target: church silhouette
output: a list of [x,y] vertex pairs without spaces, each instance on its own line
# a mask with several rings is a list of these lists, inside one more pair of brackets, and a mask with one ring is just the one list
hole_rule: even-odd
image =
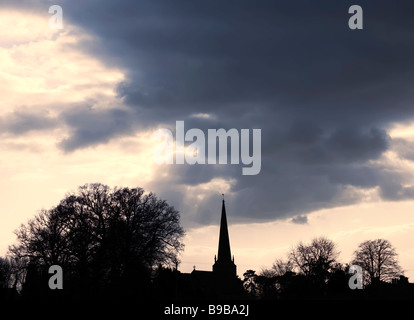
[[231,252],[227,221],[225,205],[224,199],[223,198],[221,217],[219,238],[218,251],[218,258],[215,257],[215,262],[213,266],[213,272],[215,276],[224,279],[229,279],[237,276],[237,268],[234,262],[234,255],[232,260],[231,257]]
[[234,257],[231,256],[231,251],[226,212],[225,203],[223,198],[222,203],[218,248],[218,252],[214,259],[214,263],[211,271],[196,270],[196,267],[191,273],[187,273],[180,274],[180,296],[183,298],[192,298],[199,299],[203,298],[214,299],[237,299],[243,297],[244,292],[242,282],[237,275],[237,267],[234,262]]

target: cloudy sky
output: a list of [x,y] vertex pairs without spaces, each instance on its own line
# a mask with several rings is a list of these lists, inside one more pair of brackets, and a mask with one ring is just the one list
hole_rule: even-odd
[[[194,264],[199,269],[210,270],[217,247],[221,194],[225,193],[232,248],[239,274],[247,270],[268,267],[298,242],[324,235],[337,242],[342,262],[347,262],[361,241],[385,237],[396,247],[402,267],[414,282],[414,251],[413,244],[414,217],[414,26],[412,1],[358,0],[363,10],[363,30],[351,30],[348,26],[350,1],[171,1],[14,1],[4,0],[0,7],[0,192],[0,256],[14,240],[13,231],[43,208],[51,208],[69,192],[86,183],[99,182],[113,186],[142,187],[157,194],[179,210],[187,233],[181,267],[182,271],[191,271]],[[151,138],[157,128],[173,128],[178,120],[184,120],[186,129],[261,129],[261,172],[253,176],[241,175],[243,164],[201,165],[156,165],[153,155],[157,142]],[[49,24],[51,5],[60,5],[63,10],[63,29],[52,29]]]

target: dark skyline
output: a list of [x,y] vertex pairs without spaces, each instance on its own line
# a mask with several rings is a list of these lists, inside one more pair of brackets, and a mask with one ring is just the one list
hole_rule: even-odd
[[[223,191],[231,207],[227,214],[234,224],[253,230],[255,224],[287,223],[293,229],[309,227],[296,237],[322,231],[315,224],[332,225],[328,231],[340,238],[361,230],[357,239],[367,236],[366,232],[381,233],[388,224],[393,227],[391,234],[403,247],[403,258],[412,266],[412,249],[407,247],[397,231],[400,220],[405,240],[414,226],[407,213],[414,196],[413,146],[414,94],[412,89],[414,60],[413,21],[414,4],[409,1],[291,1],[287,3],[264,1],[205,1],[196,3],[183,1],[54,1],[63,8],[63,30],[51,30],[48,26],[50,1],[2,1],[0,12],[5,31],[0,38],[3,106],[0,115],[0,136],[2,140],[2,162],[0,173],[3,178],[2,228],[1,251],[5,251],[13,236],[12,231],[42,208],[50,208],[67,192],[84,183],[99,182],[114,186],[139,186],[156,193],[180,211],[183,225],[188,231],[207,230],[218,223],[215,205]],[[153,163],[151,134],[158,128],[172,127],[181,119],[187,128],[261,129],[261,172],[254,176],[242,176],[240,165],[180,165],[158,166]],[[349,30],[349,6],[359,4],[363,8],[364,30]],[[381,214],[374,223],[363,205],[382,212],[389,202],[393,205],[392,212]],[[319,210],[323,210],[324,222],[314,222]],[[325,210],[340,211],[349,208],[349,214],[337,215]],[[347,219],[360,219],[359,225],[345,225]],[[18,196],[22,193],[31,194],[24,204]],[[280,250],[289,244],[278,242]],[[263,238],[256,246],[265,246]],[[187,264],[195,265],[193,257]],[[340,224],[349,228],[341,231]]]

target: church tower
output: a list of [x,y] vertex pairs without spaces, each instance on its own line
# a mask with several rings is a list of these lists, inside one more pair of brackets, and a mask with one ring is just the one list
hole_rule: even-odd
[[236,278],[236,266],[234,263],[234,256],[232,260],[231,255],[230,242],[229,237],[227,221],[225,205],[224,199],[223,197],[222,206],[221,217],[219,239],[218,248],[218,252],[217,259],[215,256],[215,262],[213,266],[213,272],[217,278],[222,279],[229,279]]

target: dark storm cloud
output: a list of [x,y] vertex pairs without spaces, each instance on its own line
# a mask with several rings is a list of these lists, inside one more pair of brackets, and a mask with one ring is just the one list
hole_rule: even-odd
[[286,132],[280,131],[275,131],[272,135],[273,139],[266,141],[264,148],[267,153],[273,157],[282,160],[288,160],[306,165],[317,164],[334,164],[360,162],[378,158],[388,147],[390,138],[384,130],[373,127],[369,128],[364,128],[352,126],[343,127],[342,124],[338,124],[338,128],[333,129],[333,131],[323,130],[318,127],[304,123],[299,124],[301,125],[296,124],[287,129]]
[[[131,108],[144,116],[136,121],[174,125],[176,120],[186,120],[186,128],[262,128],[262,172],[257,176],[241,176],[238,166],[215,167],[181,165],[170,168],[169,182],[177,188],[207,182],[216,177],[235,178],[233,216],[265,219],[295,215],[316,209],[358,202],[358,194],[341,196],[348,185],[364,188],[371,188],[382,183],[384,197],[399,197],[399,177],[393,185],[387,184],[380,169],[367,166],[367,161],[377,159],[390,146],[386,130],[389,123],[412,117],[410,84],[413,80],[413,37],[407,29],[414,29],[410,13],[414,5],[402,1],[399,8],[382,3],[370,1],[362,4],[365,14],[365,30],[351,32],[347,26],[349,4],[329,1],[276,3],[239,1],[191,3],[185,2],[141,2],[137,4],[126,1],[119,4],[92,5],[68,11],[70,18],[97,36],[100,41],[84,47],[109,62],[124,66],[128,71],[128,81],[118,85],[118,93]],[[201,203],[199,211],[192,219],[208,223],[209,219]],[[189,117],[195,113],[208,113],[214,116],[209,122]],[[166,180],[156,186],[161,189]]]
[[[119,3],[98,5],[89,2],[75,8],[69,7],[69,17],[97,35],[103,41],[87,49],[110,61],[122,65],[128,69],[130,80],[119,85],[118,92],[134,108],[146,108],[169,114],[171,120],[187,115],[194,109],[206,112],[215,112],[224,117],[232,115],[236,123],[248,107],[283,118],[303,117],[309,120],[329,122],[352,121],[358,124],[384,124],[384,117],[397,119],[409,112],[409,105],[402,103],[395,104],[394,96],[407,97],[407,80],[412,80],[411,65],[413,49],[410,33],[403,32],[408,37],[399,37],[400,29],[412,26],[411,17],[405,11],[410,9],[408,2],[402,2],[400,12],[394,13],[395,9],[371,2],[365,5],[366,28],[361,32],[349,30],[347,26],[347,5],[323,1],[309,3],[295,1],[285,4],[266,2],[224,2],[211,1],[194,4],[180,1],[156,3],[123,1]],[[242,107],[244,112],[233,114]]]
[[[253,219],[271,219],[279,217],[302,217],[311,210],[355,203],[361,199],[358,193],[345,192],[348,185],[364,189],[378,186],[383,198],[398,200],[412,196],[412,191],[402,187],[404,178],[398,174],[384,174],[382,168],[370,166],[369,161],[377,159],[391,146],[387,130],[392,122],[412,119],[414,95],[411,85],[414,81],[414,4],[409,1],[360,1],[364,14],[364,29],[351,31],[348,27],[350,1],[292,1],[286,2],[264,1],[130,1],[68,1],[61,3],[66,21],[81,27],[94,36],[94,40],[82,43],[82,49],[94,55],[109,65],[114,65],[125,71],[128,79],[117,86],[118,95],[128,107],[129,111],[77,109],[61,115],[60,120],[70,127],[72,134],[59,145],[69,151],[106,142],[115,137],[158,125],[175,126],[176,120],[185,120],[186,129],[194,127],[206,130],[210,128],[262,128],[262,170],[258,176],[242,176],[240,166],[201,166],[177,165],[168,168],[168,178],[153,182],[154,191],[166,195],[178,204],[182,204],[182,194],[187,187],[207,182],[217,176],[233,182],[233,196],[228,199],[234,205],[228,215]],[[209,224],[212,212],[208,200],[199,202],[198,211],[184,213],[187,220]],[[210,113],[211,119],[193,118],[196,113]]]
[[67,138],[61,141],[59,145],[64,151],[69,152],[84,147],[107,142],[112,138],[122,135],[132,134],[130,116],[131,112],[126,111],[119,109],[110,109],[106,110],[94,109],[92,107],[82,106],[62,113],[59,117],[62,123],[63,123],[71,128],[71,135]]

